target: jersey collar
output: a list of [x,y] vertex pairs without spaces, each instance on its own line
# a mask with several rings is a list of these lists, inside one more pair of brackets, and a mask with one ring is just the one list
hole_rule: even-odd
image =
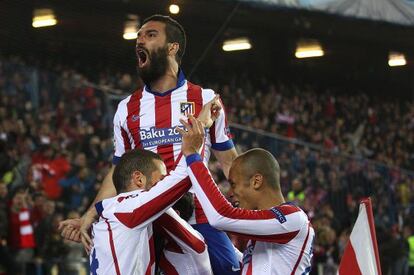
[[185,84],[186,79],[184,74],[181,68],[180,68],[178,72],[177,84],[175,88],[174,88],[162,93],[154,91],[152,91],[150,86],[149,85],[145,85],[144,87],[145,91],[146,91],[157,96],[165,96],[171,93],[175,90],[181,87]]

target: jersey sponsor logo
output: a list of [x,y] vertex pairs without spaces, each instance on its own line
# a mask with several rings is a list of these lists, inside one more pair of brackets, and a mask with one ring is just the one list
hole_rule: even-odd
[[250,261],[251,263],[252,253],[253,255],[254,245],[256,245],[252,243],[248,245],[243,254],[242,262],[244,266],[245,265],[248,264]]
[[281,224],[287,221],[286,217],[285,216],[279,209],[275,208],[271,208],[270,210],[275,214],[276,218]]
[[175,127],[165,128],[160,128],[150,127],[152,128],[146,129],[141,128],[140,131],[140,135],[142,146],[145,148],[151,147],[153,146],[168,145],[181,142],[181,136]]
[[180,111],[182,115],[194,115],[195,111],[195,103],[193,102],[180,102]]
[[138,121],[140,117],[144,115],[145,114],[139,115],[133,114],[131,117],[132,122],[134,122]]

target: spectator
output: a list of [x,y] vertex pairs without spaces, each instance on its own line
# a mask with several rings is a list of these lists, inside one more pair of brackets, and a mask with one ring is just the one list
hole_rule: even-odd
[[25,274],[26,266],[32,259],[34,254],[35,242],[34,234],[32,225],[30,221],[29,200],[29,196],[26,191],[19,188],[13,196],[10,207],[9,222],[9,246],[13,255],[17,270],[15,270],[16,274]]
[[305,196],[304,189],[303,189],[301,181],[297,178],[292,181],[292,189],[289,193],[288,191],[287,200],[292,202],[302,207],[305,199]]

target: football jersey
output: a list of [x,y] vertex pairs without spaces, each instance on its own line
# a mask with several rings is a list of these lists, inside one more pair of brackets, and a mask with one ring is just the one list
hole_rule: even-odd
[[[193,84],[186,80],[182,71],[180,70],[178,78],[177,87],[164,93],[156,93],[146,86],[141,90],[135,92],[120,102],[114,117],[114,140],[115,150],[113,159],[113,163],[117,164],[121,156],[127,151],[136,148],[140,148],[152,151],[159,154],[163,159],[168,171],[172,170],[179,161],[181,157],[181,136],[175,128],[182,125],[178,119],[183,118],[188,114],[192,114],[198,116],[203,106],[214,98],[215,94],[213,90],[209,89],[204,89],[199,86]],[[206,132],[206,140],[203,155],[204,160],[207,164],[210,156],[210,148],[221,151],[229,150],[234,147],[227,123],[225,111],[223,106],[218,117],[211,127]],[[195,199],[195,209],[192,216],[189,221],[190,224],[203,223],[207,223],[207,220],[197,199]]]
[[193,228],[174,211],[170,209],[154,221],[154,230],[158,231],[167,241],[167,242],[160,260],[159,265],[164,275],[213,275],[208,252],[207,247],[201,234]]
[[152,222],[160,216],[178,200],[189,189],[191,185],[189,181],[185,166],[181,164],[167,176],[148,191],[142,190],[136,190],[129,192],[119,194],[115,197],[109,198],[97,203],[95,206],[99,216],[99,220],[93,224],[92,229],[93,246],[90,256],[91,274],[154,274],[155,270],[155,258],[153,240],[153,233]]
[[[162,93],[153,92],[147,85],[142,90],[138,90],[120,102],[114,117],[114,138],[115,150],[113,159],[113,163],[117,164],[124,152],[136,148],[140,148],[152,151],[159,154],[163,158],[168,170],[172,170],[181,156],[181,136],[175,128],[182,125],[179,120],[189,114],[198,116],[203,106],[214,98],[215,94],[213,90],[209,89],[204,89],[186,80],[182,71],[180,70],[178,78],[177,87],[169,91]],[[234,146],[232,142],[225,115],[224,108],[222,108],[220,115],[207,132],[206,139],[206,149],[204,155],[205,161],[208,161],[210,154],[210,147],[216,150],[223,151],[230,149]]]
[[217,229],[227,231],[248,239],[250,239],[242,259],[242,274],[271,274],[276,275],[301,274],[308,274],[311,268],[312,246],[315,233],[306,214],[298,207],[288,203],[282,204],[267,210],[250,210],[232,207],[217,188],[206,166],[197,155],[187,158],[189,165],[187,169],[195,192],[211,225]]

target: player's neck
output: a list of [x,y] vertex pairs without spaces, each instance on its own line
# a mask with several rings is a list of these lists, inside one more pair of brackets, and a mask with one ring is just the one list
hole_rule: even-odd
[[164,93],[172,89],[173,89],[177,86],[178,74],[179,69],[178,64],[171,64],[168,68],[165,74],[157,80],[150,83],[151,90],[160,93]]
[[266,196],[264,196],[264,198],[258,201],[258,208],[256,209],[269,209],[271,208],[279,205],[285,203],[285,201],[283,195],[279,192],[268,192]]

